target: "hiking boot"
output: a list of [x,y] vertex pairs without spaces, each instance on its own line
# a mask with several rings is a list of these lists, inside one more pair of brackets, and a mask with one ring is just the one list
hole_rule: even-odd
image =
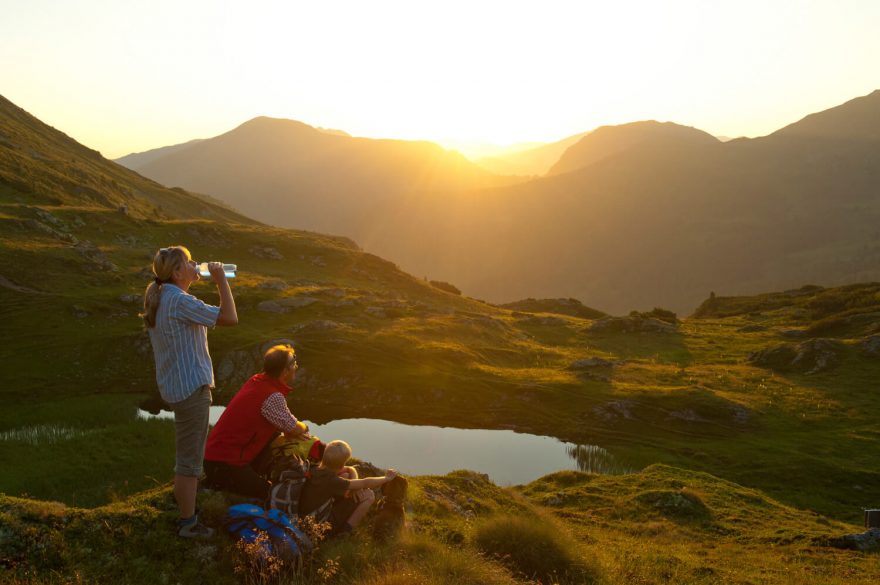
[[194,515],[192,518],[178,521],[178,535],[185,538],[200,539],[205,539],[210,538],[215,534],[215,530],[201,523],[198,518],[198,515]]

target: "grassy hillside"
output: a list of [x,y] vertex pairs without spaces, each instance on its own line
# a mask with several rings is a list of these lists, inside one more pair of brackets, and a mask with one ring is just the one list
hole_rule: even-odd
[[[370,538],[372,517],[350,539],[325,542],[296,576],[301,583],[412,584],[513,584],[517,583],[698,584],[798,583],[827,585],[872,583],[876,577],[877,556],[828,547],[840,536],[858,528],[792,509],[760,493],[705,474],[654,465],[638,474],[627,476],[598,476],[573,472],[552,474],[519,490],[498,488],[476,473],[464,471],[441,477],[418,477],[411,480],[407,531],[398,539],[381,543]],[[2,579],[12,583],[108,582],[147,583],[180,581],[198,583],[283,582],[292,575],[247,572],[247,557],[224,535],[202,543],[182,542],[173,535],[174,509],[169,488],[163,486],[97,509],[72,508],[59,504],[0,496]],[[219,525],[231,500],[215,493],[199,496],[206,521]]]

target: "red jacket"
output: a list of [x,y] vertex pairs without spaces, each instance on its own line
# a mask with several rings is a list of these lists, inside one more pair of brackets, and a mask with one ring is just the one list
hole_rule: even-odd
[[243,466],[249,464],[271,440],[279,430],[262,416],[261,409],[264,402],[272,393],[279,392],[286,396],[291,389],[279,380],[263,373],[253,376],[246,382],[230,402],[208,436],[204,459],[208,461],[222,462],[236,466]]

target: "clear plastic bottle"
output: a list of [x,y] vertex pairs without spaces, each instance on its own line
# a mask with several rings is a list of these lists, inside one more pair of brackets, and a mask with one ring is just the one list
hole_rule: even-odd
[[[223,264],[222,266],[224,271],[227,278],[234,278],[236,275],[237,265],[233,264]],[[203,262],[198,265],[199,272],[202,277],[210,277],[210,273],[208,269],[208,262]]]

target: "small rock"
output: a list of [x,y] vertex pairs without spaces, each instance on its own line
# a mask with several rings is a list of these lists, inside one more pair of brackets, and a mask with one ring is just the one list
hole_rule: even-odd
[[274,260],[283,260],[284,258],[275,248],[269,247],[262,247],[256,246],[249,249],[250,253],[258,258]]
[[284,307],[297,308],[303,308],[318,302],[318,300],[310,297],[302,296],[296,296],[294,297],[288,297],[277,300],[278,304]]
[[257,306],[257,310],[264,312],[273,313],[287,313],[289,309],[288,309],[277,302],[272,300],[269,300],[260,302]]
[[880,335],[873,335],[864,339],[861,344],[863,354],[868,356],[875,357],[880,356]]
[[801,329],[789,329],[780,331],[779,334],[783,337],[791,339],[797,339],[806,337],[807,334],[805,330]]
[[330,330],[335,330],[345,327],[341,324],[331,320],[315,320],[300,326],[298,330],[309,330],[313,331]]
[[118,297],[119,301],[128,304],[143,304],[143,299],[142,295],[138,294],[124,294]]
[[267,280],[269,281],[264,281],[258,284],[258,288],[264,289],[275,290],[284,290],[288,288],[288,286],[286,282],[279,280]]
[[678,411],[671,411],[667,417],[667,420],[673,419],[682,420],[689,422],[698,422],[705,423],[710,421],[700,415],[692,409],[686,409]]
[[739,328],[737,331],[746,333],[753,332],[757,332],[764,331],[768,328],[766,326],[755,324],[750,324]]
[[569,370],[577,370],[599,368],[610,368],[618,364],[616,362],[598,357],[590,357],[592,358],[581,359],[571,363],[568,367]]
[[384,318],[387,316],[385,310],[380,307],[371,306],[366,308],[365,311],[368,315],[379,318]]

